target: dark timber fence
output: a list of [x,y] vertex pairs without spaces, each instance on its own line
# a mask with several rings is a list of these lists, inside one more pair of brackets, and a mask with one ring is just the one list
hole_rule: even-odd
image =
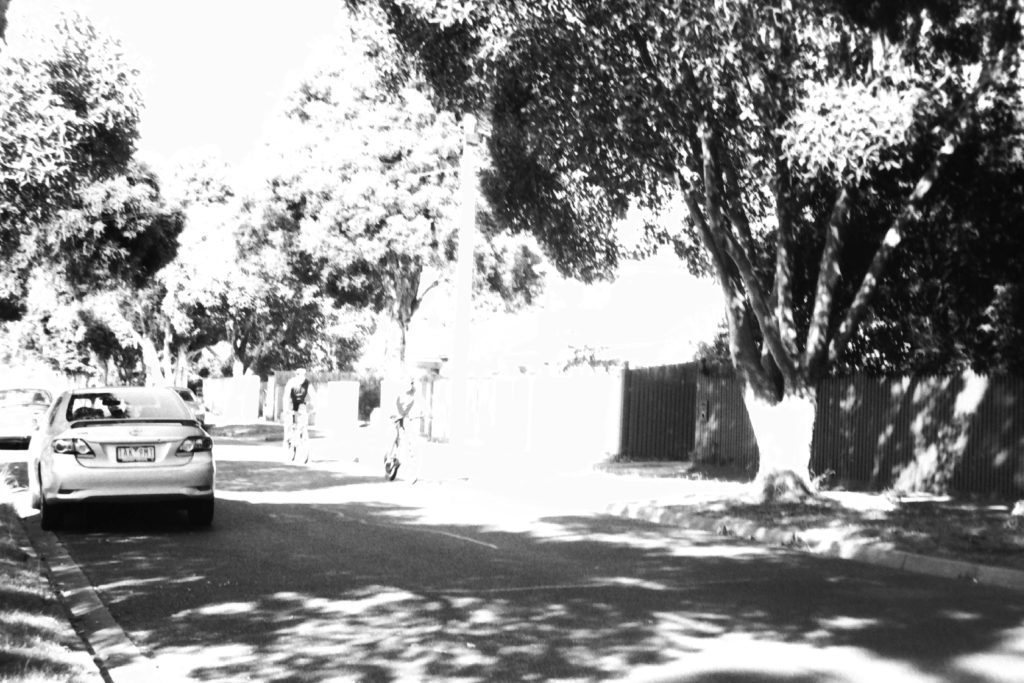
[[695,444],[695,422],[697,365],[685,364],[626,370],[623,377],[623,420],[621,432],[620,457],[626,460],[648,460],[679,461],[687,459]]
[[[851,487],[878,490],[893,487],[909,490],[948,491],[1012,497],[1024,494],[1024,378],[967,374],[940,377],[880,378],[861,375],[826,379],[820,383],[811,461],[811,471]],[[623,377],[623,405],[620,456],[623,460],[684,460],[756,471],[758,458],[756,443],[742,398],[742,384],[729,373],[701,370],[697,363],[626,370]]]
[[885,379],[862,376],[826,379],[820,384],[812,462],[814,472],[830,472],[838,480],[877,490],[891,487],[1016,496],[1024,492],[1024,378],[1005,376],[963,375]]

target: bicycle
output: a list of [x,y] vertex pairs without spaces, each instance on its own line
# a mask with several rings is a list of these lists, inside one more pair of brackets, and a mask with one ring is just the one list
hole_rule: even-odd
[[394,436],[385,452],[385,478],[389,481],[394,481],[397,477],[398,470],[404,461],[407,465],[406,472],[412,471],[411,483],[417,483],[419,476],[419,458],[415,455],[408,438],[402,438],[405,434],[404,418],[391,417],[395,429]]
[[297,462],[302,457],[302,464],[308,464],[310,455],[309,432],[309,412],[305,405],[301,405],[298,410],[291,413],[287,432],[285,436],[285,446],[292,462]]

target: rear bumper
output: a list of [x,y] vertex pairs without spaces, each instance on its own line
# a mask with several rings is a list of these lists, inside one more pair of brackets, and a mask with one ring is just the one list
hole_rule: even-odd
[[211,456],[198,456],[186,465],[162,467],[114,469],[85,468],[72,461],[53,471],[49,480],[44,473],[43,496],[48,504],[87,502],[143,502],[186,501],[212,499],[214,495],[215,467]]

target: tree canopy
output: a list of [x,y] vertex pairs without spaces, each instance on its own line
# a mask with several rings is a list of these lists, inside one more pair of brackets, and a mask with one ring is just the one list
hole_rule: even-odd
[[7,12],[10,4],[10,0],[0,0],[0,42],[6,42],[7,17]]
[[[26,351],[38,353],[58,369],[69,373],[102,372],[112,359],[126,372],[121,381],[136,380],[133,367],[152,342],[131,325],[130,304],[152,304],[157,273],[174,260],[185,217],[165,200],[156,173],[134,159],[141,99],[135,85],[137,74],[115,40],[99,32],[85,16],[64,13],[52,28],[36,35],[20,25],[17,41],[0,55],[0,291],[0,317],[11,321],[6,330]],[[142,326],[157,327],[152,305],[134,318]]]
[[[407,65],[380,24],[371,17],[357,12],[333,54],[295,90],[270,146],[278,159],[263,202],[265,238],[286,249],[300,281],[316,282],[337,307],[367,308],[381,313],[398,328],[398,337],[393,346],[396,360],[404,360],[406,334],[425,297],[441,288],[450,278],[455,257],[462,130],[454,115],[435,106],[421,77]],[[486,241],[477,259],[479,285],[510,303],[532,300],[540,285],[539,256],[526,240],[510,241]]]
[[170,209],[155,211],[154,202],[160,203],[159,186],[152,172],[132,165],[141,103],[135,84],[137,75],[114,40],[100,33],[85,16],[63,15],[50,34],[22,37],[14,48],[0,53],[0,255],[0,308],[7,319],[23,313],[28,276],[35,267],[52,266],[73,289],[88,290],[112,278],[136,284],[150,276],[173,257],[180,220]]

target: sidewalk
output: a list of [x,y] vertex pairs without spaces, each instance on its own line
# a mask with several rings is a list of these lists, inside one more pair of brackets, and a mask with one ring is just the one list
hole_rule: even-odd
[[[697,513],[689,507],[650,501],[610,503],[605,509],[608,514],[700,530],[715,534],[748,539],[769,545],[801,550],[812,554],[855,561],[937,577],[959,580],[974,584],[993,586],[1024,592],[1024,570],[990,564],[970,557],[961,559],[901,550],[892,542],[875,540],[848,528],[826,524],[810,527],[768,524],[738,516],[710,516]],[[827,492],[823,496],[838,500]]]
[[[508,500],[524,499],[556,509],[591,514],[607,514],[704,531],[826,556],[967,582],[1024,591],[1024,523],[1015,531],[1004,528],[1008,507],[923,496],[897,500],[881,493],[823,491],[819,505],[766,507],[750,504],[746,483],[729,470],[695,472],[688,462],[617,463],[563,470],[544,466],[544,458],[518,458],[457,450],[445,444],[419,442],[418,449],[425,459],[420,477],[426,482],[464,482],[490,491]],[[364,462],[359,463],[367,473],[376,473],[377,462]],[[332,460],[336,453],[327,452],[323,459]],[[553,454],[546,462],[557,462]]]
[[[925,497],[897,502],[883,494],[840,491],[822,491],[823,506],[783,506],[778,514],[770,507],[739,503],[749,492],[744,482],[715,479],[691,479],[688,463],[626,463],[601,466],[593,472],[558,477],[533,489],[538,496],[543,492],[555,499],[586,488],[592,511],[756,541],[763,544],[981,585],[995,586],[1024,592],[1024,528],[998,531],[1016,544],[996,562],[989,562],[983,543],[986,534],[993,535],[993,519],[1001,524],[1007,513],[993,514],[991,505]],[[896,529],[908,518],[920,521],[921,516],[904,510],[928,504],[929,508],[923,515],[932,524],[932,530]],[[964,536],[979,547],[961,548],[957,535]],[[887,525],[897,532],[891,536],[876,533]],[[933,552],[917,551],[917,547],[935,546]],[[914,538],[927,532],[933,533],[933,538]]]

